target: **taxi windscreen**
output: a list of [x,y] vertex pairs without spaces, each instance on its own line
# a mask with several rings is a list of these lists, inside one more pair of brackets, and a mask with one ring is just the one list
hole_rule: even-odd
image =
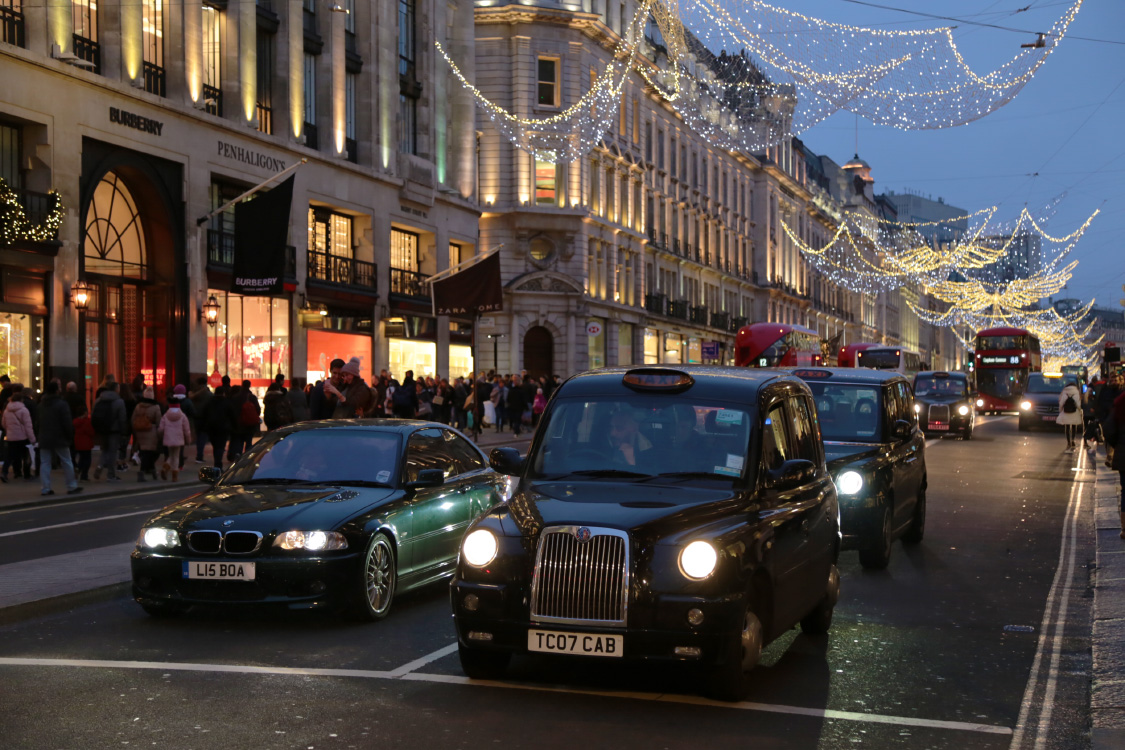
[[607,397],[595,400],[563,399],[554,404],[547,423],[541,426],[543,438],[531,460],[531,475],[539,479],[558,479],[572,477],[713,481],[727,485],[745,475],[753,413],[746,404],[722,404],[678,394],[647,397]]
[[833,384],[812,381],[807,383],[813,394],[817,408],[823,441],[850,442],[880,442],[882,417],[880,393],[879,388],[858,384]]
[[914,392],[916,396],[951,396],[964,397],[968,396],[967,381],[960,378],[944,377],[926,377],[920,376],[916,378]]

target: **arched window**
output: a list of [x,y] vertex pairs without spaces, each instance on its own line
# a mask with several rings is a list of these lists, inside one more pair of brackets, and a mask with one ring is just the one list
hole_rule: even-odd
[[85,272],[117,276],[136,279],[145,279],[147,274],[147,258],[144,231],[135,201],[125,184],[112,172],[108,172],[97,185],[86,215],[84,246]]

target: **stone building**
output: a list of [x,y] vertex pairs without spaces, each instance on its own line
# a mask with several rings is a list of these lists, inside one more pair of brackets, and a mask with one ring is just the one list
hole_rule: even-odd
[[[6,4],[0,11],[0,173],[16,202],[34,220],[49,208],[48,190],[58,191],[64,212],[56,237],[0,232],[0,326],[9,322],[8,355],[16,354],[13,376],[38,389],[46,376],[79,381],[91,392],[109,372],[125,382],[142,373],[159,395],[194,376],[224,374],[263,387],[278,373],[317,380],[333,356],[360,356],[366,376],[384,367],[430,373],[470,370],[471,321],[433,317],[424,278],[477,251],[475,112],[470,98],[432,49],[435,36],[472,66],[472,4],[466,0],[388,0],[339,6],[319,0],[137,2]],[[199,222],[232,197],[304,161],[296,171],[283,294],[246,298],[230,292],[235,230],[233,209]],[[214,326],[202,317],[212,309]]]

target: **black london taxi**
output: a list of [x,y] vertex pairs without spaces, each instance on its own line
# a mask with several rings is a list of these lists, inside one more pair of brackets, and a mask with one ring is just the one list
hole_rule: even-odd
[[739,699],[763,646],[798,623],[808,633],[827,632],[838,596],[839,517],[835,487],[826,469],[811,394],[802,381],[777,370],[690,366],[606,368],[571,377],[553,396],[525,460],[512,448],[496,448],[489,459],[494,470],[519,478],[511,499],[472,523],[464,539],[450,593],[463,671],[475,679],[501,676],[512,654],[536,653],[596,658],[690,662],[705,668],[711,693],[723,699]]
[[815,400],[828,467],[836,483],[841,510],[844,550],[857,549],[864,568],[881,569],[888,565],[894,540],[901,537],[906,544],[920,543],[924,535],[927,478],[924,435],[918,427],[910,386],[905,377],[893,372],[844,368],[811,368],[794,370],[794,374],[808,383]]
[[974,397],[966,374],[959,372],[937,371],[924,371],[916,374],[913,381],[914,409],[921,429],[927,436],[957,434],[964,440],[971,439],[975,423]]

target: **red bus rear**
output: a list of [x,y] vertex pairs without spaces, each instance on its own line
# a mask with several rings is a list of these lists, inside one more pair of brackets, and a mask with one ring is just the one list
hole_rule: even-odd
[[854,343],[841,348],[838,353],[837,358],[837,367],[856,367],[857,352],[882,345],[868,342],[866,343]]
[[983,412],[1018,411],[1021,398],[1026,388],[1029,373],[1042,371],[1042,364],[1039,339],[1027,330],[1010,327],[998,327],[979,331],[974,339],[974,376],[977,395],[977,410]]
[[816,366],[823,363],[820,338],[816,332],[801,326],[775,323],[756,323],[740,328],[736,335],[735,365],[749,367],[773,367]]

